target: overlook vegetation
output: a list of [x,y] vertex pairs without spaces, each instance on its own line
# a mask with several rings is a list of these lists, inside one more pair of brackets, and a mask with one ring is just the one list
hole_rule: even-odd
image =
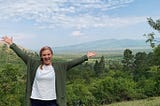
[[[152,52],[148,53],[143,52],[139,52],[134,55],[130,49],[124,50],[123,56],[119,59],[111,60],[103,56],[94,59],[88,62],[86,62],[74,68],[67,72],[67,102],[69,106],[82,105],[82,104],[88,106],[108,104],[115,102],[126,101],[141,99],[160,95],[160,70],[159,66],[160,46],[157,46]],[[0,58],[1,56],[0,63],[1,61],[0,68],[0,106],[23,106],[25,102],[25,94],[26,68],[24,64],[20,58],[16,56],[16,54],[12,51],[5,45],[0,47]],[[25,52],[32,56],[37,57],[37,53],[29,52]],[[55,57],[55,61],[69,61],[67,60],[63,60]]]
[[[105,105],[117,102],[137,100],[152,97],[160,96],[160,45],[158,45],[153,48],[153,51],[149,52],[142,51],[142,52],[133,53],[133,51],[128,48],[124,49],[122,56],[117,59],[112,59],[112,57],[109,58],[103,55],[99,58],[95,58],[76,67],[67,72],[67,102],[68,106],[92,106]],[[25,65],[19,57],[17,57],[15,53],[5,45],[1,45],[0,48],[0,106],[24,106],[25,102],[25,91],[26,73],[26,69]],[[54,61],[60,61],[64,62],[69,60],[69,58],[65,59],[65,55],[61,57],[55,57]],[[24,50],[27,54],[33,57],[38,58],[38,53]]]

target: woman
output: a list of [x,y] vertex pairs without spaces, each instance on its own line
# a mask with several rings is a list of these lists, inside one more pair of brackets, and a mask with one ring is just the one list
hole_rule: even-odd
[[61,63],[52,62],[53,53],[50,47],[44,46],[40,51],[40,59],[35,59],[30,57],[24,52],[14,43],[13,44],[12,38],[10,38],[6,36],[4,36],[1,40],[8,44],[11,49],[23,60],[27,67],[27,74],[26,93],[26,105],[29,106],[66,106],[66,98],[65,91],[66,85],[65,87],[66,77],[66,71],[67,71],[73,67],[84,62],[85,61],[89,58],[96,55],[96,53],[92,52],[88,52],[86,56],[85,54],[83,57],[67,62]]

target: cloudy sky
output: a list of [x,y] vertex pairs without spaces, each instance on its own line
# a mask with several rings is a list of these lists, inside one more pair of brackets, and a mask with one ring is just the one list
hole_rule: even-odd
[[98,40],[105,39],[145,39],[143,35],[144,33],[148,33],[154,31],[147,23],[147,17],[151,17],[155,20],[160,18],[160,14],[159,10],[160,0],[0,0],[0,37],[5,35],[12,36],[14,40],[14,42],[20,45],[30,49],[38,49],[44,45],[48,45],[53,47],[70,45],[77,44],[85,42]]

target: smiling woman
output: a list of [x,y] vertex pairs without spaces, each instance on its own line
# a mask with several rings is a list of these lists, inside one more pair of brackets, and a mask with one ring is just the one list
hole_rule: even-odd
[[94,52],[88,52],[87,55],[85,55],[81,57],[74,60],[62,63],[52,62],[53,52],[51,48],[46,46],[41,49],[40,52],[40,59],[35,59],[29,56],[14,43],[13,44],[12,38],[10,38],[6,36],[4,36],[1,40],[8,44],[13,51],[22,59],[27,66],[27,71],[26,98],[26,105],[29,106],[66,106],[65,84],[66,80],[66,71],[67,71],[75,66],[76,66],[82,63],[87,60],[89,60],[87,59],[96,55],[96,53]]
[[42,66],[45,64],[46,65],[51,65],[52,62],[53,52],[51,48],[47,46],[43,47],[42,47],[39,54],[40,54],[41,60],[41,68],[42,70]]

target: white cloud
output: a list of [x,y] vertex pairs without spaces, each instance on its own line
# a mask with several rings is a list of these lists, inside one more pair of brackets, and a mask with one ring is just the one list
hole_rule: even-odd
[[77,31],[73,31],[71,34],[71,38],[72,37],[75,39],[82,39],[80,40],[84,39],[82,40],[88,39],[88,36],[86,34],[79,30],[75,30]]
[[[123,26],[137,23],[142,21],[144,20],[141,19],[145,17],[134,17],[130,19],[131,18],[122,18],[124,19],[113,17],[109,17],[106,13],[106,11],[124,6],[129,3],[131,3],[135,0],[107,0],[109,1],[103,0],[15,0],[9,1],[11,0],[7,0],[3,1],[0,1],[0,20],[10,20],[17,21],[24,20],[24,19],[29,21],[30,20],[34,21],[40,28],[53,28],[57,26],[70,27],[78,28],[99,27],[106,27]],[[95,13],[95,10],[99,12]],[[128,21],[131,20],[133,21]]]
[[30,40],[36,37],[37,35],[32,34],[20,33],[13,32],[11,33],[7,33],[7,36],[9,36],[13,38],[13,39],[17,41]]
[[73,31],[72,34],[72,36],[77,37],[83,36],[83,33],[79,31]]

